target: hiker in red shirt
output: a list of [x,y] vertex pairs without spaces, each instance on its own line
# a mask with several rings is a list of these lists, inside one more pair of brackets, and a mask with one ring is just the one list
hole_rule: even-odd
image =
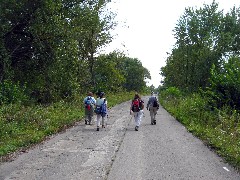
[[136,93],[134,99],[132,101],[130,109],[130,114],[133,114],[135,122],[135,131],[138,131],[141,121],[143,114],[144,102],[141,98],[139,94]]

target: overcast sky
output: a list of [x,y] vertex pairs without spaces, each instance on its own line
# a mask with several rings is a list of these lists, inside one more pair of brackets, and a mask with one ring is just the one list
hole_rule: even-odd
[[[118,21],[118,25],[113,32],[115,37],[112,43],[107,47],[106,52],[110,52],[117,49],[124,52],[128,57],[137,58],[141,61],[143,66],[149,70],[152,78],[147,85],[153,85],[157,88],[160,84],[161,79],[160,72],[160,68],[165,65],[167,54],[166,52],[170,52],[175,42],[173,35],[173,30],[178,20],[185,10],[185,7],[202,7],[204,3],[209,5],[214,1],[210,0],[147,0],[149,1],[141,0],[114,0],[109,4],[112,11],[116,12],[117,14],[116,20]],[[235,4],[238,8],[240,5],[240,0],[216,0],[219,5],[219,10],[224,9],[224,12],[228,12]]]

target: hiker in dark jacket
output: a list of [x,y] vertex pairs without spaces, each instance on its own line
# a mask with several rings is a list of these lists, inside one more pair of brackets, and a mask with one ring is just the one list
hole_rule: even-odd
[[146,109],[150,111],[151,123],[153,125],[155,124],[156,126],[156,115],[159,108],[159,104],[158,100],[156,96],[155,97],[153,92],[151,92],[151,96],[148,101]]

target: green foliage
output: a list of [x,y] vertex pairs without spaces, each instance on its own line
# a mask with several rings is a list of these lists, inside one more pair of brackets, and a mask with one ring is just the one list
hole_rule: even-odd
[[118,69],[118,64],[121,63],[122,59],[122,58],[117,56],[119,55],[115,53],[111,53],[108,55],[100,55],[96,61],[94,71],[96,72],[94,80],[96,85],[96,89],[100,89],[104,91],[117,92],[122,90],[123,89],[123,85],[122,84],[126,81],[121,69]]
[[168,88],[163,90],[162,89],[160,93],[161,97],[161,98],[166,99],[173,99],[180,98],[182,95],[182,93],[178,88],[174,87],[170,87]]
[[[107,9],[107,5],[110,1],[95,0],[93,1],[71,0],[67,2],[58,0],[54,1],[45,0],[41,1],[34,0],[32,1],[24,0],[18,1],[13,0],[1,2],[0,11],[1,18],[0,55],[0,82],[8,78],[14,84],[26,84],[27,95],[38,102],[46,104],[59,101],[66,98],[72,97],[76,94],[94,89],[102,89],[105,91],[121,91],[125,89],[129,91],[133,90],[143,91],[146,86],[144,79],[151,76],[147,69],[143,67],[139,60],[128,58],[122,54],[114,52],[107,55],[100,55],[101,49],[111,42],[112,38],[110,31],[116,26],[116,22],[114,22],[115,14]],[[136,73],[136,79],[133,78]]]
[[214,1],[209,5],[204,4],[203,7],[197,9],[191,8],[186,8],[184,13],[180,18],[174,30],[175,33],[176,43],[168,57],[166,62],[166,66],[161,68],[161,74],[164,78],[163,84],[167,87],[174,86],[183,90],[192,91],[190,92],[198,91],[199,88],[205,89],[209,84],[209,79],[211,76],[211,71],[212,65],[215,65],[216,69],[219,70],[222,64],[226,59],[226,55],[239,55],[239,21],[238,22],[240,10],[234,7],[230,12],[224,15],[222,10],[218,10],[218,4]]
[[19,83],[15,84],[8,80],[4,80],[0,85],[0,104],[20,103],[24,103],[28,100],[29,100],[28,96],[25,94],[27,94],[26,87],[25,85],[21,86],[20,85]]
[[[110,31],[114,26],[113,20],[114,14],[107,11],[106,6],[109,1],[88,1],[72,0],[67,2],[61,1],[51,1],[47,0],[39,1],[34,0],[32,1],[23,0],[19,1],[12,0],[1,2],[0,10],[1,20],[0,57],[0,80],[10,79],[14,82],[26,83],[27,87],[33,98],[40,102],[46,103],[58,101],[66,96],[70,96],[77,91],[85,91],[86,83],[93,80],[93,68],[95,57],[101,48],[111,41]],[[83,76],[87,74],[92,74],[89,76]]]
[[215,68],[215,66],[214,65],[211,71],[211,73],[210,84],[207,92],[206,93],[210,98],[211,105],[218,108],[220,108],[224,106],[229,106],[233,109],[235,109],[240,110],[240,88],[239,84],[240,80],[240,70],[239,72],[240,66],[239,57],[231,57],[227,62],[223,63],[223,65],[220,71]]
[[123,86],[127,91],[132,91],[143,92],[146,86],[146,82],[144,80],[148,78],[149,79],[151,79],[150,74],[148,70],[142,66],[142,64],[138,59],[134,58],[127,58],[127,56],[124,60],[122,68],[124,68],[121,70],[125,71],[124,76],[126,80]]

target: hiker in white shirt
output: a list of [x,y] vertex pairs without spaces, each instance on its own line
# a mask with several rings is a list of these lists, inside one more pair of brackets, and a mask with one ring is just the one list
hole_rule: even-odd
[[[97,131],[99,131],[100,124],[102,124],[102,128],[105,128],[106,127],[106,123],[107,109],[107,101],[105,97],[104,98],[105,94],[106,93],[102,92],[98,94],[100,95],[99,96],[96,101],[96,107],[95,112],[97,116]],[[103,111],[102,108],[99,112],[98,110],[105,102],[105,112],[101,112]]]

